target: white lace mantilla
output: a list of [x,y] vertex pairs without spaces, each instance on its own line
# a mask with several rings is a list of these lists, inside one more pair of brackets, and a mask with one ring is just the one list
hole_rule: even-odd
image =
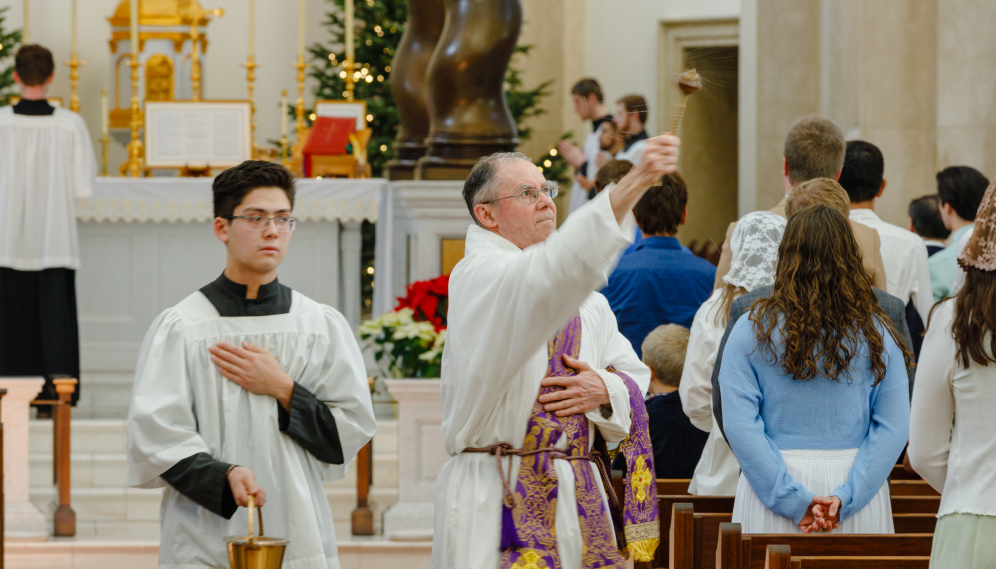
[[749,213],[739,220],[730,239],[732,254],[731,268],[723,278],[724,282],[751,291],[761,287],[773,285],[778,261],[778,249],[787,223],[784,217],[766,211]]
[[[212,205],[211,178],[120,178],[102,177],[95,180],[93,196],[77,201],[77,219],[82,222],[174,223],[207,222],[214,218]],[[332,179],[328,180],[300,179],[296,182],[294,216],[303,221],[366,221],[376,222],[380,197],[388,182],[382,179]]]

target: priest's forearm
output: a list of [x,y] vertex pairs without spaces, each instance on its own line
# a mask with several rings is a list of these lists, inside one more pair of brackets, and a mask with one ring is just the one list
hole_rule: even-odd
[[198,453],[180,461],[161,475],[164,480],[185,496],[213,513],[229,520],[238,508],[228,481],[227,474],[230,464],[215,459],[206,452]]
[[332,464],[344,464],[344,458],[335,419],[327,405],[316,397],[312,392],[295,382],[293,388],[289,409],[285,409],[282,405],[278,405],[278,421],[280,430],[321,461]]

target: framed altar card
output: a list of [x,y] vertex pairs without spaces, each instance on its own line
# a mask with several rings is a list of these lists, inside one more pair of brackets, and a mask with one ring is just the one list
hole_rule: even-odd
[[252,145],[250,135],[250,103],[246,101],[147,101],[145,105],[145,162],[147,168],[181,168],[191,166],[197,167],[224,168],[235,166],[252,157]]
[[331,117],[338,118],[351,117],[356,119],[356,131],[360,131],[367,128],[367,122],[366,118],[367,114],[365,101],[359,100],[350,101],[344,100],[316,100],[314,106],[314,112],[316,116],[323,117]]

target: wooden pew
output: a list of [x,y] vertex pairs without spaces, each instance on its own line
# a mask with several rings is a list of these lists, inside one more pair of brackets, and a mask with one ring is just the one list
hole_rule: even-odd
[[688,488],[691,481],[690,479],[657,479],[656,482],[658,495],[689,495]]
[[940,503],[940,496],[893,496],[891,501],[893,514],[935,514],[938,512]]
[[660,543],[654,566],[672,568],[668,561],[671,530],[671,515],[674,505],[680,503],[690,504],[695,513],[711,513],[732,514],[734,497],[720,496],[694,496],[686,495],[682,496],[658,495],[658,501],[660,520]]
[[[932,534],[867,535],[799,534],[754,534],[742,535],[739,524],[725,523],[720,526],[717,554],[717,569],[765,569],[767,557],[767,549],[769,545],[789,546],[799,556],[814,557],[828,555],[832,556],[891,557],[930,556]],[[784,550],[778,548],[777,560],[783,563]]]
[[932,534],[935,530],[937,519],[935,514],[923,514],[917,513],[913,514],[905,513],[894,513],[893,518],[895,534]]
[[907,472],[904,468],[902,464],[898,464],[894,466],[889,478],[894,481],[899,480],[922,480],[922,478],[918,475]]
[[929,565],[929,556],[902,557],[898,556],[880,557],[866,556],[791,556],[791,546],[783,545],[771,545],[767,547],[765,569],[927,569]]
[[891,496],[939,496],[940,494],[925,481],[921,480],[892,480],[890,484]]

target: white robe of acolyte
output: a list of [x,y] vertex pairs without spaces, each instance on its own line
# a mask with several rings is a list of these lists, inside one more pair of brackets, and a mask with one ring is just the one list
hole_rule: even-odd
[[[241,507],[229,521],[202,507],[166,484],[160,475],[182,459],[204,451],[219,460],[249,468],[268,496],[263,510],[266,535],[290,539],[282,567],[294,569],[339,569],[339,563],[332,517],[322,481],[343,479],[350,459],[373,437],[376,427],[363,359],[351,328],[339,312],[293,291],[290,313],[257,317],[222,317],[204,295],[198,291],[160,315],[152,325],[141,348],[128,422],[128,485],[146,488],[165,487],[160,513],[161,529],[159,568],[229,567],[225,537],[247,535],[246,509]],[[222,341],[238,345],[244,340],[271,351],[289,376],[327,403],[334,417],[346,463],[342,465],[324,464],[279,430],[276,399],[252,393],[224,378],[210,360],[208,348]]]
[[54,115],[34,116],[14,114],[11,106],[0,108],[0,266],[22,271],[37,271],[49,268],[80,269],[80,259],[76,220],[76,199],[91,196],[97,169],[93,146],[83,119],[72,111],[56,107]]
[[[467,232],[465,256],[452,272],[449,283],[448,334],[443,356],[441,386],[446,450],[452,455],[436,481],[432,568],[437,569],[498,569],[501,559],[500,546],[502,487],[493,455],[460,453],[465,447],[483,447],[502,441],[522,449],[531,411],[548,368],[547,343],[580,307],[582,338],[579,357],[598,371],[608,389],[613,412],[607,419],[597,410],[587,414],[592,434],[597,427],[609,443],[623,440],[631,426],[629,395],[623,380],[605,369],[610,365],[634,379],[643,394],[649,386],[649,371],[639,360],[627,339],[621,335],[605,297],[593,291],[604,284],[620,249],[630,243],[634,232],[631,215],[620,228],[609,203],[611,187],[572,214],[559,231],[544,242],[522,249],[496,234],[472,225]],[[560,557],[563,569],[575,569],[581,567],[582,537],[577,511],[573,470],[566,461],[554,460],[559,485],[555,524]],[[513,488],[520,460],[514,456],[512,471]],[[567,448],[563,437],[555,446]],[[594,463],[589,465],[600,480]]]

